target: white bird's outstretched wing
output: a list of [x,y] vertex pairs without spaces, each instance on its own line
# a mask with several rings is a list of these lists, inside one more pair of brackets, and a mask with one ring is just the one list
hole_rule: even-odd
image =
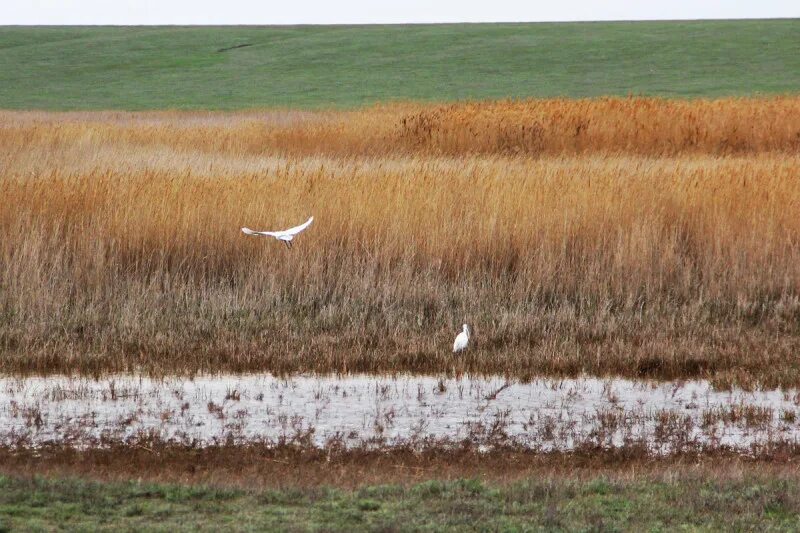
[[304,223],[286,230],[274,231],[256,231],[246,227],[242,227],[241,230],[244,234],[252,236],[266,236],[273,237],[277,239],[290,240],[296,235],[308,228],[313,221],[314,217],[312,216]]
[[275,236],[273,232],[261,231],[256,231],[246,227],[242,227],[241,230],[244,234],[252,236]]
[[310,226],[313,221],[314,217],[312,215],[307,221],[302,224],[283,231],[277,233],[289,236],[293,236],[298,234],[306,229]]

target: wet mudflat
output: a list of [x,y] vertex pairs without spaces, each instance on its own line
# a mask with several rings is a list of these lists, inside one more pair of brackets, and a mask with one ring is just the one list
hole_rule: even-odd
[[644,444],[654,455],[689,450],[731,449],[754,455],[769,445],[796,443],[800,434],[800,396],[797,390],[716,390],[706,381],[646,382],[617,379],[539,379],[529,382],[480,377],[447,378],[416,376],[297,376],[286,378],[262,374],[154,379],[132,375],[112,375],[98,379],[66,377],[0,378],[0,445],[27,447],[56,444],[92,447],[138,441],[145,437],[198,446],[226,443],[260,442],[318,447],[370,447],[458,445],[465,442],[486,447],[511,445],[537,451],[568,451],[587,446],[613,448]]

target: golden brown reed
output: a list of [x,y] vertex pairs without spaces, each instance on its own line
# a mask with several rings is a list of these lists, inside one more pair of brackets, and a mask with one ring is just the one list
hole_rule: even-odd
[[[170,371],[477,371],[517,375],[599,373],[655,377],[707,376],[726,383],[799,384],[800,369],[795,356],[800,345],[800,155],[800,97],[757,100],[681,101],[630,99],[480,103],[443,106],[397,105],[344,112],[0,114],[0,229],[0,338],[2,370],[25,372],[129,370]],[[279,243],[242,237],[238,227],[286,227],[314,214],[317,222],[288,252]],[[475,329],[475,349],[456,360],[448,353],[453,334],[464,320]],[[526,136],[532,123],[544,128],[535,144]]]
[[283,155],[329,154],[338,156],[403,154],[464,155],[468,154],[555,155],[590,153],[623,153],[643,155],[708,154],[726,155],[770,151],[796,151],[800,149],[800,96],[761,98],[727,98],[715,100],[671,100],[651,98],[558,99],[478,102],[449,104],[404,104],[380,105],[347,112],[268,111],[229,113],[204,113],[152,112],[131,114],[119,112],[77,112],[54,115],[42,112],[4,112],[0,143],[17,144],[21,137],[54,144],[114,142],[135,146],[164,146],[216,154]]

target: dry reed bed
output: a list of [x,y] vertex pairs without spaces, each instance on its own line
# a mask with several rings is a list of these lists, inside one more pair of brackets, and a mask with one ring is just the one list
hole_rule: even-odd
[[[337,113],[2,113],[0,119],[0,232],[0,338],[2,371],[97,371],[142,369],[157,372],[213,370],[421,371],[462,370],[516,374],[589,372],[658,377],[706,376],[724,382],[797,385],[800,375],[795,355],[800,347],[800,155],[800,97],[756,100],[682,101],[631,99],[481,103],[443,106],[397,105]],[[290,253],[276,243],[242,237],[237,228],[293,225],[311,213],[318,221]],[[476,349],[454,363],[447,350],[455,327],[466,319],[475,327]],[[533,145],[526,133],[533,123],[543,127]]]
[[283,155],[327,154],[341,156],[403,154],[463,155],[467,154],[550,155],[597,153],[625,153],[641,155],[670,155],[696,153],[725,155],[769,151],[797,151],[800,147],[800,96],[761,98],[729,98],[714,100],[670,100],[650,98],[561,99],[475,102],[442,105],[406,104],[380,105],[347,112],[266,111],[233,113],[123,112],[80,112],[53,114],[42,112],[0,112],[0,146],[26,146],[30,141],[52,145],[83,143],[122,143],[132,146],[164,146],[216,154]]

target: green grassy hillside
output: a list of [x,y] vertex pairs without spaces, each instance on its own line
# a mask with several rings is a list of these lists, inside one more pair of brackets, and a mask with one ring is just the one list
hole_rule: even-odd
[[0,27],[0,108],[33,109],[129,109],[188,108],[231,109],[274,106],[308,107],[345,106],[395,99],[441,100],[516,97],[588,96],[640,94],[686,97],[796,92],[800,87],[800,20],[762,21],[572,23],[330,27],[74,27],[68,28]]

